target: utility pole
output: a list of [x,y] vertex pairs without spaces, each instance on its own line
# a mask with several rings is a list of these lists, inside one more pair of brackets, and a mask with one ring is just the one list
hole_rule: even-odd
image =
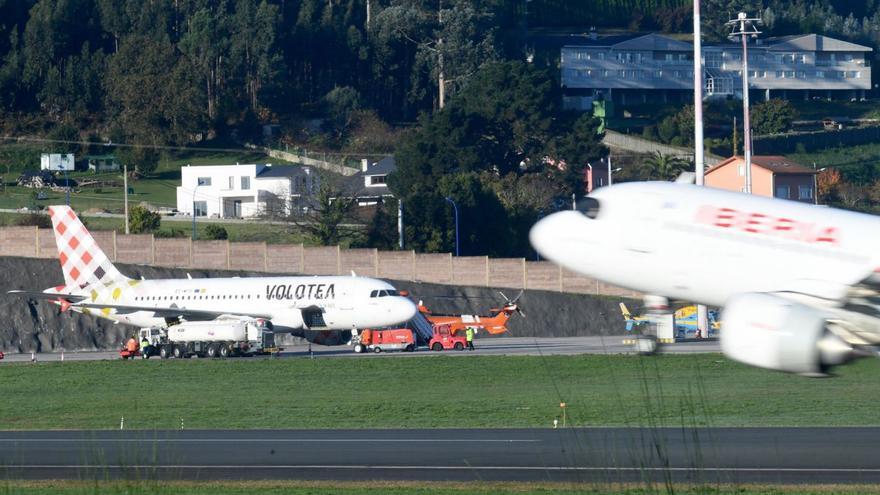
[[125,234],[128,235],[130,234],[129,216],[128,190],[128,183],[127,164],[123,164],[124,178],[124,205],[125,227]]
[[[444,70],[443,47],[443,40],[441,36],[438,40],[437,47],[439,70],[439,78],[438,82],[439,90],[439,109],[443,109],[445,105],[445,77]],[[442,16],[442,0],[439,0],[438,11],[438,24],[442,32],[442,25],[443,21]]]
[[402,199],[398,199],[398,227],[399,247],[402,251],[404,248],[404,228],[403,230],[404,222],[404,211]]
[[743,135],[745,166],[745,191],[748,195],[752,193],[752,176],[751,169],[752,149],[749,110],[748,71],[748,60],[747,41],[749,36],[757,38],[760,31],[757,30],[756,25],[761,23],[760,18],[749,18],[745,12],[739,12],[737,18],[727,22],[726,25],[731,26],[732,30],[730,36],[733,41],[738,35],[741,39],[742,49],[742,78],[743,118],[744,130]]
[[608,186],[611,186],[613,182],[612,181],[612,163],[611,155],[610,150],[607,159],[608,184]]
[[[694,114],[695,182],[697,186],[704,186],[704,160],[703,117],[703,72],[701,38],[700,0],[694,0],[693,7],[693,44],[694,48],[693,57],[694,87]],[[699,338],[708,338],[708,311],[706,305],[697,305],[697,326]]]

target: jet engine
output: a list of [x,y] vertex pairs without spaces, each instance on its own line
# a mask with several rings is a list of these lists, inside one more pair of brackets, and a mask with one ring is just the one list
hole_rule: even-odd
[[721,348],[725,355],[732,359],[758,367],[810,376],[825,376],[831,367],[848,362],[854,355],[852,347],[838,336],[829,331],[829,322],[821,310],[774,295],[759,293],[747,293],[731,298],[723,312],[723,326],[721,340]]

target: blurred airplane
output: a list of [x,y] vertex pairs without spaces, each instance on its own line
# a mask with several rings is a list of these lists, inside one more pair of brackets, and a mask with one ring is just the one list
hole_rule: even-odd
[[880,349],[880,218],[871,215],[681,183],[641,182],[603,187],[581,201],[576,211],[558,212],[542,219],[530,230],[531,243],[542,256],[572,270],[618,286],[637,290],[654,298],[675,298],[723,308],[722,351],[732,359],[770,369],[819,376],[859,355],[876,355]]

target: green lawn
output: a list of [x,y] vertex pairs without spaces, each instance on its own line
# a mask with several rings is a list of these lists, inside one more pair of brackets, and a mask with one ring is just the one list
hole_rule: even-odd
[[863,493],[880,493],[880,486],[861,485],[812,486],[808,485],[754,486],[749,485],[693,486],[682,484],[675,487],[674,492],[655,485],[649,487],[634,485],[578,483],[503,483],[481,482],[459,483],[427,482],[286,482],[258,481],[236,482],[169,482],[128,480],[130,481],[13,481],[0,484],[0,494],[42,495],[47,494],[79,495],[92,494],[151,494],[155,493],[187,495],[248,495],[257,493],[263,495],[334,495],[340,493],[348,495],[391,495],[406,494],[429,495],[507,495],[588,494],[592,495],[607,494],[642,495],[662,493],[721,495],[743,495],[796,493],[805,495]]
[[[261,359],[78,362],[0,365],[0,426],[10,429],[116,428],[124,415],[126,426],[135,429],[178,428],[182,419],[187,428],[357,428],[366,425],[379,428],[456,427],[549,427],[560,414],[559,402],[567,402],[567,422],[572,425],[684,426],[877,425],[876,405],[880,399],[880,360],[863,360],[840,369],[840,376],[832,379],[810,379],[738,365],[718,355],[668,355],[650,357],[628,356],[551,356],[543,357],[437,356],[403,359]],[[150,389],[149,399],[141,399],[139,390]],[[133,386],[137,397],[127,396]]]
[[[135,193],[128,198],[135,204],[143,201],[161,207],[176,207],[176,187],[180,185],[180,168],[187,165],[216,165],[242,163],[261,163],[288,164],[288,162],[270,157],[262,153],[244,150],[236,152],[220,150],[216,151],[176,151],[163,154],[154,173],[150,177],[129,181],[129,186]],[[18,208],[31,205],[34,201],[30,197],[34,190],[13,186],[23,169],[38,170],[40,149],[20,144],[8,144],[0,146],[0,175],[3,183],[9,186],[7,191],[0,195],[0,208]],[[119,183],[118,187],[103,186],[98,193],[94,187],[84,187],[77,193],[71,194],[71,205],[76,209],[82,211],[92,208],[100,208],[116,213],[123,212],[123,203],[122,172],[97,174],[79,171],[70,174],[70,178],[77,180],[101,179]],[[66,200],[66,194],[47,191],[48,199],[36,202],[41,205],[57,204]],[[8,174],[3,160],[12,160],[16,164]]]
[[[197,219],[197,239],[206,239],[206,227],[212,223],[220,225],[227,230],[229,240],[235,242],[266,242],[270,244],[297,244],[302,243],[308,246],[318,245],[313,239],[294,224],[287,225],[237,222],[233,223],[203,219]],[[162,222],[159,230],[155,235],[166,237],[190,237],[192,232],[192,224],[188,221],[172,221],[166,218]],[[115,230],[120,234],[124,232],[123,218],[87,217],[83,219],[89,229],[94,231],[105,230]],[[14,213],[0,212],[0,225],[15,225],[26,216]]]

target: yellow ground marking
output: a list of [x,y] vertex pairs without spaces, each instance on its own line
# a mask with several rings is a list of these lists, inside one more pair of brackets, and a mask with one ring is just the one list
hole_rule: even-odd
[[118,300],[120,296],[122,291],[121,288],[117,287],[113,290],[112,295],[113,300]]

